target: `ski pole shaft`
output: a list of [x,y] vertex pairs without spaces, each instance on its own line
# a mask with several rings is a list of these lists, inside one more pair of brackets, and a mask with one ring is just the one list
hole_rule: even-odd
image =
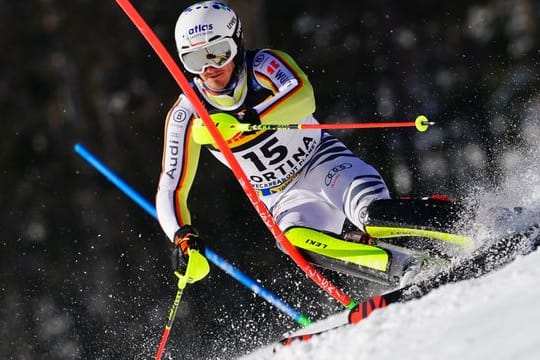
[[377,122],[355,123],[316,124],[259,124],[255,125],[244,123],[229,124],[229,125],[242,131],[276,130],[293,130],[316,129],[326,129],[330,130],[349,129],[363,129],[386,128],[391,128],[414,127],[419,131],[422,132],[426,131],[430,125],[434,125],[436,123],[430,121],[423,115],[419,115],[415,121],[393,122]]
[[311,264],[307,261],[297,248],[292,245],[275,221],[267,207],[258,196],[254,188],[250,185],[250,181],[232,152],[227,143],[216,127],[198,96],[181,70],[163,44],[138,12],[133,6],[129,0],[115,0],[154,50],[191,103],[210,133],[246,195],[261,218],[276,240],[290,257],[300,268],[306,274],[320,287],[342,304],[348,308],[356,306],[357,302],[325,277]]
[[160,360],[164,351],[166,343],[176,315],[180,303],[184,288],[186,287],[187,283],[194,283],[201,280],[207,276],[210,270],[207,260],[200,254],[198,250],[190,249],[186,268],[184,274],[181,274],[177,269],[174,273],[178,278],[178,283],[177,285],[178,289],[172,306],[169,312],[168,320],[163,332],[161,340],[156,353],[155,360]]
[[[270,291],[229,263],[223,258],[206,246],[205,253],[206,258],[226,273],[277,308],[297,322],[300,326],[306,326],[311,323],[310,319],[296,310]],[[125,194],[140,206],[155,219],[157,220],[157,214],[154,206],[143,197],[115,173],[111,170],[81,144],[76,144],[74,148],[76,152]]]
[[158,348],[156,353],[155,360],[159,360],[162,358],[168,338],[171,329],[177,312],[186,283],[183,279],[179,277],[178,285],[178,289],[172,306],[169,312],[168,320],[163,332]]

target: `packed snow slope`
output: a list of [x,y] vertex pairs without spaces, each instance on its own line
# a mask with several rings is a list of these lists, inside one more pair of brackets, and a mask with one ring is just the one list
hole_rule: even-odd
[[375,359],[379,360],[412,359],[446,359],[473,360],[540,359],[540,334],[537,329],[540,319],[540,308],[537,303],[540,298],[540,251],[517,260],[501,270],[481,278],[443,286],[420,299],[405,303],[392,305],[385,309],[377,311],[361,323],[321,334],[306,342],[297,342],[288,347],[278,346],[274,354],[267,348],[245,357],[244,360],[279,359],[332,359],[348,360]]
[[[283,359],[322,359],[357,360],[368,359],[385,360],[426,359],[477,360],[540,359],[540,333],[537,328],[540,323],[540,250],[526,256],[520,257],[503,268],[479,278],[446,285],[433,291],[422,298],[405,303],[393,304],[387,308],[376,311],[362,322],[321,334],[306,342],[296,342],[287,347],[279,345],[265,348],[241,358],[245,360]],[[513,158],[509,165],[505,183],[498,189],[472,191],[476,200],[484,205],[478,212],[478,234],[486,237],[497,236],[510,229],[521,230],[539,220],[540,196],[539,152],[535,150],[524,152]],[[505,224],[497,223],[489,208],[523,206],[533,211],[515,218],[508,218]]]

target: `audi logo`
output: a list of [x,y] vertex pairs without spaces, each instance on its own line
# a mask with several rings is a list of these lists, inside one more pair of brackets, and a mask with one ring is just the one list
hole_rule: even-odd
[[348,169],[352,167],[352,164],[350,163],[343,163],[339,165],[332,168],[327,174],[325,178],[325,185],[328,186],[330,185],[332,180],[337,173],[346,169]]

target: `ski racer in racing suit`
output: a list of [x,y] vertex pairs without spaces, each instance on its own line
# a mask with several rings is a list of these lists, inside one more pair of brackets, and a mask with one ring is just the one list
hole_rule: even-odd
[[[364,226],[365,209],[373,200],[389,198],[389,192],[383,179],[374,168],[352,153],[342,142],[323,130],[268,130],[247,132],[229,131],[221,133],[257,193],[289,240],[298,247],[310,238],[317,237],[329,243],[342,242],[339,236],[346,219],[360,229]],[[244,51],[243,33],[239,17],[226,5],[212,0],[191,5],[179,16],[175,29],[175,37],[181,61],[185,69],[194,75],[192,85],[210,114],[227,113],[233,116],[240,122],[255,124],[301,124],[318,123],[313,116],[315,105],[313,89],[306,75],[289,55],[279,50],[265,49]],[[186,96],[181,94],[170,110],[166,118],[162,169],[156,199],[158,219],[165,233],[174,244],[173,261],[178,269],[185,265],[189,248],[203,249],[203,243],[192,223],[187,203],[189,192],[195,177],[201,147],[208,149],[215,157],[226,165],[226,161]],[[402,264],[392,264],[392,257],[388,251],[369,244],[361,244],[366,247],[366,255],[356,260],[359,265],[376,271],[387,272],[400,272]]]

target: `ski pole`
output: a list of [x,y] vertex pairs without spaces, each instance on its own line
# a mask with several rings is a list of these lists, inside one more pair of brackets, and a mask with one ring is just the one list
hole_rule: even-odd
[[358,304],[342,290],[321,274],[314,266],[307,261],[297,248],[293,246],[279,227],[268,210],[251,185],[247,176],[213,122],[201,101],[178,66],[162,43],[146,22],[134,7],[129,0],[115,0],[134,24],[156,53],[192,104],[204,123],[242,188],[255,209],[276,240],[290,257],[300,268],[306,274],[321,288],[347,308],[353,308]]
[[[349,129],[353,128],[360,129],[387,128],[410,127],[415,127],[419,132],[423,132],[427,131],[428,127],[436,123],[430,122],[425,115],[419,115],[414,121],[400,122],[383,122],[349,123],[327,124],[258,124],[240,123],[237,118],[227,113],[216,113],[209,116],[222,136],[228,139],[233,137],[239,132],[245,132],[265,130],[295,130],[318,129]],[[201,144],[213,143],[214,140],[209,131],[200,131],[206,126],[201,118],[195,119],[195,129],[192,134],[195,141]]]
[[172,306],[169,312],[168,320],[163,332],[156,354],[155,360],[160,360],[162,357],[168,337],[174,321],[182,297],[183,291],[187,284],[196,282],[204,278],[210,271],[208,263],[200,253],[196,250],[190,248],[186,270],[183,276],[179,271],[175,271],[175,275],[178,277],[178,281],[177,285],[178,289]]
[[[205,257],[226,273],[277,308],[297,322],[300,326],[308,326],[312,321],[306,316],[297,311],[270,291],[262,286],[254,280],[232,265],[208,247],[205,247]],[[73,149],[85,160],[117,187],[140,206],[155,219],[157,220],[157,214],[154,206],[150,203],[115,173],[111,170],[81,144],[76,144]]]
[[256,124],[241,123],[232,115],[225,113],[217,113],[210,116],[217,127],[221,129],[226,128],[230,128],[244,132],[264,130],[293,130],[316,129],[362,129],[385,128],[414,127],[420,132],[425,132],[430,125],[436,124],[429,121],[425,115],[419,115],[414,121],[392,122],[376,122],[346,123],[324,124]]
[[178,289],[172,306],[169,312],[168,320],[163,332],[155,357],[155,360],[160,360],[162,357],[168,337],[174,321],[181,299],[186,283],[183,279],[185,279],[177,272],[175,272],[175,276],[179,277],[178,284]]

